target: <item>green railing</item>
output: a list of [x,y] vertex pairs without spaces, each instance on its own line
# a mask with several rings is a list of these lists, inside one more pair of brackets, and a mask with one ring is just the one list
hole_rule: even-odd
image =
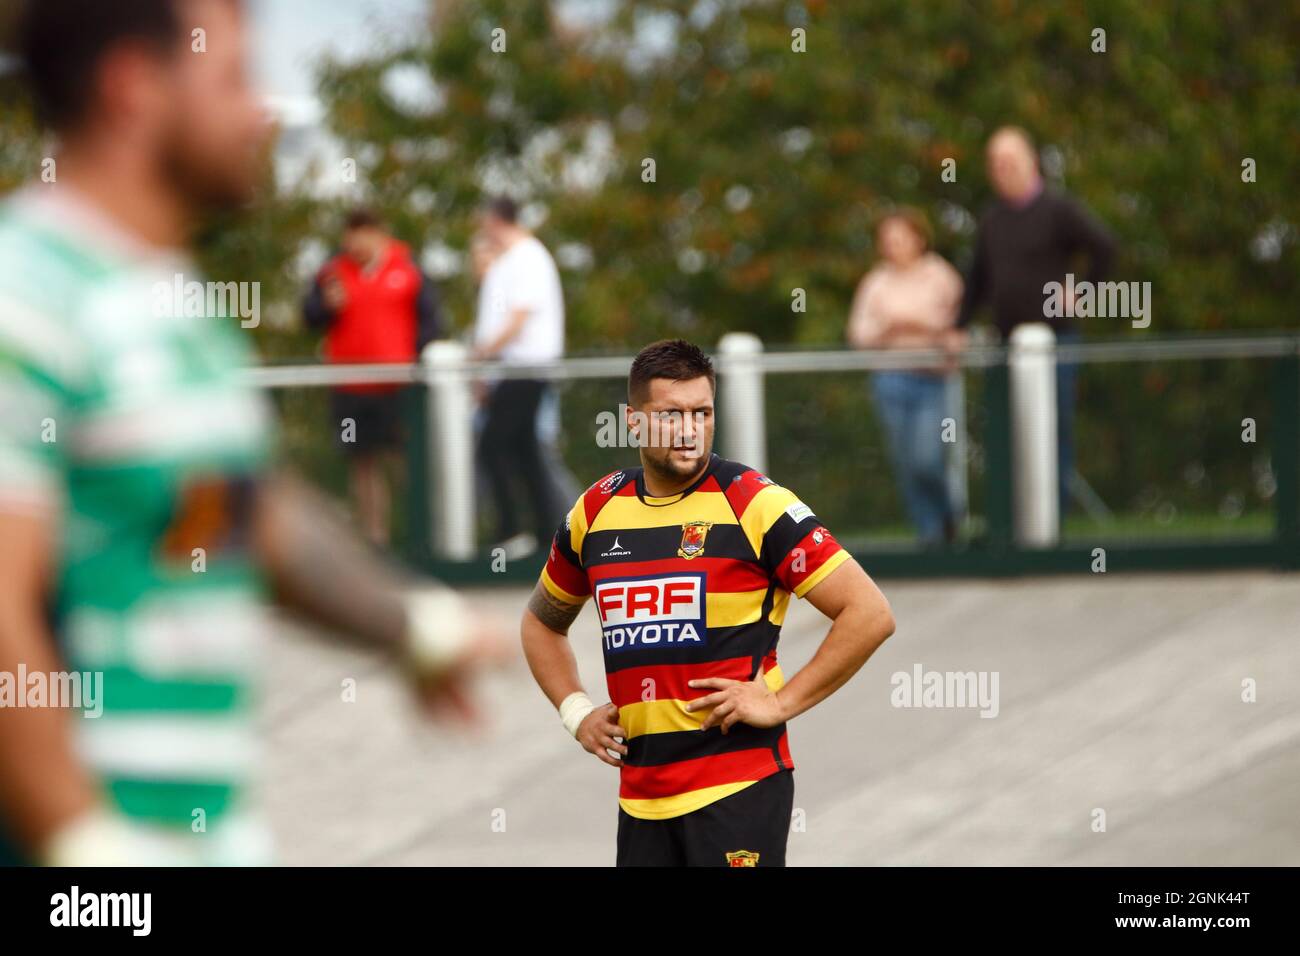
[[[1017,483],[1013,463],[1011,379],[1005,347],[969,349],[962,361],[973,454],[971,515],[962,538],[954,547],[923,550],[909,543],[907,526],[890,485],[888,467],[861,387],[870,371],[931,357],[925,353],[765,352],[761,358],[767,409],[769,474],[803,494],[867,569],[881,576],[1003,576],[1045,573],[1095,573],[1103,560],[1106,572],[1264,567],[1300,569],[1300,336],[1208,337],[1084,343],[1059,347],[1058,360],[1079,363],[1081,379],[1094,378],[1094,401],[1081,401],[1076,436],[1080,463],[1088,464],[1087,434],[1104,433],[1112,442],[1175,427],[1139,418],[1135,397],[1118,394],[1143,377],[1174,380],[1191,368],[1231,368],[1232,376],[1194,375],[1182,391],[1204,396],[1204,425],[1182,423],[1183,443],[1211,459],[1232,457],[1230,472],[1247,468],[1243,449],[1221,433],[1238,419],[1234,399],[1257,420],[1257,434],[1248,454],[1265,458],[1271,494],[1251,495],[1241,516],[1187,516],[1163,525],[1122,515],[1110,521],[1068,516],[1057,545],[1031,548],[1018,544],[1015,526]],[[383,369],[385,379],[411,381],[406,488],[396,540],[406,560],[449,581],[466,584],[521,583],[535,579],[542,557],[503,564],[484,548],[474,561],[446,561],[435,556],[430,537],[430,502],[438,492],[430,478],[426,389],[430,369]],[[581,483],[637,462],[635,449],[597,449],[594,442],[595,412],[616,408],[628,359],[585,359],[560,362],[514,373],[545,376],[563,385],[564,457]],[[330,384],[340,370],[267,368],[252,373],[263,385],[286,387]],[[726,455],[730,438],[722,415],[717,448]],[[1124,472],[1123,453],[1111,454],[1110,473]],[[858,487],[869,489],[869,507],[850,499]],[[793,443],[779,429],[805,429]],[[307,465],[320,479],[321,454]],[[312,426],[299,424],[300,447]],[[472,378],[487,367],[467,366]]]

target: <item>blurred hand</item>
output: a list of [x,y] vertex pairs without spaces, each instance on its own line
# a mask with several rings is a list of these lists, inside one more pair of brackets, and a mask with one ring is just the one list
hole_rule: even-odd
[[626,738],[626,732],[618,723],[619,708],[611,703],[595,708],[579,725],[576,738],[583,748],[611,766],[620,767],[622,761],[611,756],[607,751],[612,750],[625,757],[629,749],[625,745],[614,738]]
[[966,349],[969,343],[969,334],[966,329],[952,328],[945,333],[941,344],[947,355],[947,359],[944,364],[945,371],[950,372],[955,371],[958,367],[957,356]]
[[323,297],[327,306],[331,311],[338,312],[345,308],[348,300],[346,292],[342,283],[337,276],[330,275],[323,281]]
[[504,666],[511,659],[514,645],[508,638],[507,630],[498,620],[476,617],[464,642],[449,663],[435,670],[417,670],[414,679],[417,700],[425,714],[434,719],[455,721],[467,727],[482,727],[483,719],[472,692],[474,680],[484,671]]

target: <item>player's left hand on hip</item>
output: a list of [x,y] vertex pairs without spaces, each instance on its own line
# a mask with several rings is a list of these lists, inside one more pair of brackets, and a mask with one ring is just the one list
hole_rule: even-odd
[[691,688],[712,690],[716,692],[690,701],[685,710],[692,712],[713,708],[701,725],[702,731],[718,725],[725,735],[737,721],[760,728],[776,726],[785,719],[781,705],[775,692],[771,690],[761,670],[753,681],[740,681],[723,678],[708,678],[689,680],[688,684]]

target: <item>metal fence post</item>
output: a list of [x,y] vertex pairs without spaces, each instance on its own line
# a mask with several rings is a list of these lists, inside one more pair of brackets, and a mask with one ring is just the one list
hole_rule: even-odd
[[720,393],[719,400],[725,457],[745,464],[761,472],[767,472],[764,390],[764,376],[761,365],[762,341],[753,333],[733,332],[724,335],[719,341],[720,373]]
[[428,440],[429,428],[427,421],[430,408],[428,384],[422,380],[418,384],[405,388],[401,391],[403,419],[406,425],[404,432],[405,478],[403,488],[403,510],[397,515],[401,525],[399,538],[408,560],[417,566],[427,561],[433,553],[430,535],[433,524],[430,508],[430,492],[431,482]]
[[965,376],[960,368],[946,375],[944,383],[945,405],[954,422],[954,441],[949,450],[945,464],[945,478],[951,501],[958,521],[966,525],[969,520],[969,461],[966,413]]
[[1001,559],[1013,546],[1013,483],[1010,392],[1008,365],[1003,361],[988,367],[984,377],[984,397],[987,419],[985,438],[986,475],[985,480],[985,505],[990,551]]
[[434,555],[439,558],[463,561],[472,560],[476,554],[473,413],[471,379],[464,367],[468,352],[459,342],[432,342],[424,351],[422,359],[428,370],[427,408],[428,472],[432,479],[425,490],[431,523],[429,538]]
[[1276,534],[1282,566],[1300,568],[1300,354],[1293,352],[1274,360],[1273,399],[1272,467],[1275,481]]
[[1058,544],[1060,533],[1055,334],[1046,323],[1031,323],[1016,327],[1011,336],[1008,363],[1010,380],[1015,537],[1019,547],[1048,548]]

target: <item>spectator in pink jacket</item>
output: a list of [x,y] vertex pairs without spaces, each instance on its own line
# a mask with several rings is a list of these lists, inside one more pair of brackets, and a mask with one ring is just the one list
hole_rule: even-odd
[[[864,349],[944,349],[951,353],[962,347],[963,334],[955,326],[964,286],[958,272],[943,258],[929,249],[930,228],[923,212],[902,207],[886,215],[878,224],[876,237],[880,261],[861,279],[854,298],[846,336],[852,347]],[[946,481],[942,437],[943,419],[949,415],[945,401],[945,366],[937,362],[926,367],[875,372],[870,378],[876,407],[885,431],[902,498],[923,545],[932,546],[954,539],[957,519]]]

